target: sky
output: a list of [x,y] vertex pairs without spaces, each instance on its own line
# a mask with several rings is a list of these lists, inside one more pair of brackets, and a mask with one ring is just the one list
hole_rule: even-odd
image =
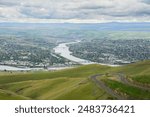
[[26,22],[53,23],[62,23],[66,22],[71,23],[91,23],[112,22],[150,22],[150,0],[0,0],[0,22]]

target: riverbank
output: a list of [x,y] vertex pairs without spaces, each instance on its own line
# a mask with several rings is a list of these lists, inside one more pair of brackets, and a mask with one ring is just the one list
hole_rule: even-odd
[[44,68],[30,68],[23,66],[25,67],[18,67],[6,65],[0,65],[0,71],[33,71],[42,70]]
[[67,69],[76,67],[74,66],[68,66],[64,67],[66,66],[62,67],[48,67],[47,69],[41,68],[28,68],[24,67],[24,68],[17,67],[5,65],[0,65],[0,71],[42,71],[40,70],[45,71],[53,71]]

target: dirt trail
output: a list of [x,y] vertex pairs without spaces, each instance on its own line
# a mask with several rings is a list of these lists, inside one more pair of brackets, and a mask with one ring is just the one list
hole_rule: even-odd
[[129,81],[128,80],[125,76],[124,74],[120,73],[116,74],[119,76],[117,77],[119,81],[123,83],[124,84],[125,84],[135,87],[145,90],[149,90],[150,92],[150,88],[149,87],[145,87],[140,85],[135,84]]
[[115,97],[120,100],[126,99],[125,98],[119,95],[112,90],[112,89],[105,85],[106,84],[102,81],[97,79],[97,77],[99,77],[103,75],[101,74],[97,74],[95,75],[94,75],[89,78],[93,79],[91,80],[95,82],[96,85],[97,83],[97,86],[103,89],[109,94],[114,97]]

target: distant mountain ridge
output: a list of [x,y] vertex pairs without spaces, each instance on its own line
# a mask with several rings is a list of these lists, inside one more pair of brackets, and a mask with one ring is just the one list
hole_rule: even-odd
[[125,23],[118,22],[102,23],[14,23],[16,22],[12,23],[8,23],[4,22],[2,23],[0,23],[0,26],[3,27],[8,27],[6,26],[12,27],[16,27],[16,26],[20,27],[24,26],[22,27],[47,27],[56,28],[60,27],[61,28],[74,29],[91,30],[95,30],[110,31],[114,31],[112,30],[117,31],[150,31],[150,22],[123,22]]

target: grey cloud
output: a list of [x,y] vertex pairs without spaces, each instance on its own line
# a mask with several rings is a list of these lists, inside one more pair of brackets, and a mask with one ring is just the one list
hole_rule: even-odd
[[142,0],[142,2],[149,4],[150,4],[150,0]]
[[[125,1],[117,0],[81,0],[53,0],[35,0],[37,1],[31,0],[0,0],[0,14],[3,13],[3,17],[5,17],[4,14],[8,14],[8,15],[15,19],[17,17],[21,18],[20,19],[25,17],[26,19],[31,18],[39,20],[42,19],[47,19],[45,20],[54,19],[62,19],[66,20],[71,19],[80,19],[78,20],[94,19],[98,20],[102,19],[106,20],[109,18],[113,20],[118,19],[128,19],[128,17],[132,17],[135,19],[140,17],[150,17],[150,4],[150,0],[123,0]],[[10,16],[9,14],[9,12],[5,9],[9,8],[10,7],[15,10],[18,14],[14,15],[10,12]],[[0,16],[0,20],[2,19]],[[18,8],[17,9],[17,10],[14,9]]]
[[92,4],[90,5],[80,7],[76,8],[78,9],[82,10],[80,9],[87,10],[99,10],[108,8],[112,8],[107,6],[108,7],[104,6],[96,5],[93,6]]
[[50,14],[39,13],[38,11],[31,9],[33,10],[29,9],[26,8],[26,9],[20,11],[20,13],[29,18],[33,18],[44,19],[51,19],[52,18],[51,15],[53,14],[49,13]]
[[140,16],[138,17],[143,16],[150,16],[150,10],[148,11],[144,10],[146,11],[140,11],[136,13],[135,12],[135,16]]
[[58,11],[60,10],[49,9],[45,9],[42,7],[33,7],[29,6],[31,7],[24,7],[20,9],[21,14],[26,15],[24,16],[32,18],[47,19],[69,19],[76,18],[78,13],[76,13],[72,11],[71,12],[69,11],[64,11],[62,10]]
[[15,1],[7,0],[0,0],[0,5],[3,6],[11,6],[9,7],[20,5],[20,0],[16,1],[16,0]]

